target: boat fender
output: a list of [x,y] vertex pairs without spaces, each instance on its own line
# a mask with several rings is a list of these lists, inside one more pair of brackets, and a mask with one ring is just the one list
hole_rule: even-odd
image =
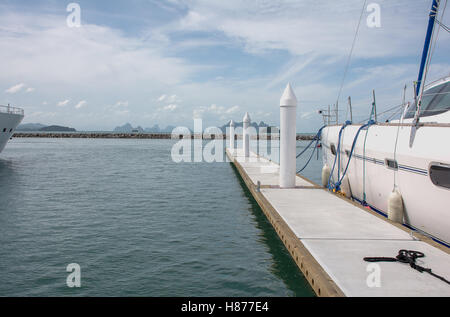
[[396,190],[394,190],[390,195],[388,199],[388,217],[391,221],[399,223],[403,223],[404,208],[403,201],[401,194]]
[[347,198],[351,198],[352,196],[352,194],[348,177],[345,175],[342,181],[341,186],[341,190],[343,193]]
[[326,164],[323,166],[322,173],[322,183],[323,187],[327,188],[328,187],[328,183],[330,176],[331,171],[330,167]]

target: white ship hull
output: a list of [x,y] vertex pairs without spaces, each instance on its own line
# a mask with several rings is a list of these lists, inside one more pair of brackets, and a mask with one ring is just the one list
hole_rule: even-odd
[[24,117],[23,110],[17,108],[7,107],[0,106],[0,153],[1,153],[12,136],[15,130],[20,123]]
[[[414,103],[405,109],[401,119],[386,123],[378,123],[361,130],[356,140],[353,155],[351,150],[356,134],[362,125],[349,125],[342,129],[341,125],[326,126],[322,131],[323,161],[332,171],[330,184],[336,184],[341,178],[351,154],[352,154],[347,172],[348,186],[346,195],[366,203],[377,210],[387,214],[390,195],[394,190],[401,195],[403,202],[403,223],[421,231],[440,241],[450,245],[450,76],[429,85],[424,93],[418,124],[414,124],[414,117],[418,114]],[[336,156],[339,142],[339,135],[341,128],[340,156]],[[331,169],[336,160],[335,169]]]
[[[436,185],[432,182],[430,175],[430,167],[440,163],[450,167],[450,128],[426,126],[418,129],[412,147],[409,147],[410,135],[412,126],[376,125],[360,132],[347,173],[352,197],[363,202],[365,193],[365,201],[371,206],[387,214],[389,197],[394,188],[394,174],[397,189],[403,197],[404,209],[404,223],[429,234],[436,238],[450,243],[450,190]],[[339,131],[342,126],[331,126],[324,129],[322,135],[324,163],[332,167],[336,156],[332,154],[331,145],[337,147]],[[348,161],[348,156],[356,133],[360,126],[351,125],[345,128],[342,133],[340,174],[342,174]],[[395,144],[398,128],[399,134],[396,155],[397,169],[388,166],[387,161],[394,161],[394,154]],[[333,175],[333,181],[337,181],[337,162]],[[367,137],[364,156],[364,143],[367,133]]]

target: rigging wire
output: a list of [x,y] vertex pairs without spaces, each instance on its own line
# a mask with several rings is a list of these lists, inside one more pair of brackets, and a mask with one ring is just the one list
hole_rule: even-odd
[[[436,18],[436,23],[440,26],[446,31],[450,33],[450,28],[441,22],[437,19]],[[447,1],[449,0],[446,0],[446,3],[445,3],[443,11],[441,16],[441,20],[443,20],[444,14],[447,4]]]
[[402,113],[404,109],[405,108],[399,107],[391,116],[387,117],[386,122],[389,122],[390,121],[398,115]]
[[[367,0],[365,0],[363,6],[358,24],[353,41],[349,56],[348,57],[346,66],[341,84],[338,95],[337,100],[337,104],[338,104],[343,88],[348,71],[356,42],[356,41],[360,27],[361,22],[366,6],[366,4]],[[336,111],[336,115],[338,116],[338,114]]]
[[[380,113],[378,113],[378,117],[379,117],[390,112],[395,111],[399,111],[397,110],[402,109],[403,105],[396,105],[395,107],[389,108],[390,109],[384,111]],[[360,124],[368,121],[369,119],[370,121],[370,116],[369,118],[365,118],[365,119],[358,122],[358,124]]]
[[440,25],[444,30],[450,33],[450,28],[445,25],[439,21],[437,19],[436,23]]

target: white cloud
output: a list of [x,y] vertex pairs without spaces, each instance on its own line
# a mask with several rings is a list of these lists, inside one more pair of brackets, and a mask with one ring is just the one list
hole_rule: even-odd
[[20,83],[11,87],[6,90],[5,91],[5,92],[10,94],[14,94],[18,92],[24,88],[25,86],[25,84],[24,83]]
[[169,104],[177,103],[181,103],[183,101],[175,94],[168,96],[170,95],[163,94],[158,98],[158,102],[163,102]]
[[174,104],[170,104],[168,105],[163,107],[162,109],[166,111],[173,111],[177,109],[178,107],[178,105]]
[[199,107],[194,109],[193,113],[193,117],[196,118],[202,118],[204,114],[210,114],[215,115],[219,118],[222,119],[227,117],[224,115],[230,115],[235,113],[240,110],[240,107],[236,105],[231,107],[227,108],[223,106],[219,106],[215,104],[213,104],[207,107]]
[[84,100],[82,101],[80,101],[75,107],[76,109],[80,109],[85,106],[86,106],[87,102]]
[[176,95],[172,95],[166,99],[166,102],[171,103],[180,103],[181,101],[181,99]]
[[[262,53],[268,50],[286,50],[295,56],[312,53],[327,56],[346,56],[349,51],[362,7],[362,1],[356,0],[349,0],[345,2],[332,0],[324,0],[319,2],[271,0],[265,1],[242,1],[238,0],[218,1],[191,0],[183,3],[188,8],[188,12],[181,21],[172,24],[171,28],[166,28],[166,32],[179,30],[184,32],[188,31],[221,32],[230,38],[240,41],[250,53]],[[426,4],[413,6],[409,6],[408,2],[379,0],[381,8],[382,27],[373,29],[366,26],[365,22],[368,12],[364,14],[357,45],[354,56],[365,57],[383,57],[387,55],[401,55],[423,36],[417,29],[417,18],[426,15],[428,9]],[[427,23],[424,18],[423,24]]]
[[233,114],[240,110],[240,107],[236,105],[234,106],[233,106],[230,108],[226,109],[225,113],[228,114]]
[[66,100],[58,102],[57,106],[59,107],[63,107],[67,105],[69,105],[67,104],[71,101],[69,100]]
[[[50,85],[69,85],[73,88],[86,88],[95,86],[98,91],[107,90],[121,90],[125,87],[135,86],[139,87],[148,86],[157,87],[176,84],[182,81],[198,68],[196,66],[187,64],[181,58],[173,57],[166,57],[158,46],[151,41],[135,37],[127,37],[119,31],[108,27],[84,23],[82,28],[68,28],[58,15],[40,15],[21,13],[1,12],[0,17],[3,25],[8,26],[1,31],[6,32],[7,36],[0,36],[0,46],[10,48],[0,51],[0,59],[9,61],[2,68],[0,75],[0,81],[12,76],[26,78],[30,80]],[[30,47],[40,48],[30,51]]]
[[118,101],[115,105],[115,107],[127,107],[129,106],[129,102],[127,101]]
[[171,95],[163,94],[158,98],[158,102],[159,102],[166,105],[160,107],[157,109],[159,113],[166,112],[172,112],[179,108],[179,103],[181,103],[182,102],[180,98],[175,94]]
[[36,90],[35,89],[35,88],[30,87],[26,89],[26,93],[30,93]]
[[280,70],[278,74],[274,76],[274,79],[267,86],[267,88],[271,88],[280,84],[284,84],[289,81],[289,79],[293,77],[304,69],[309,65],[316,59],[317,55],[312,55],[308,56],[303,56],[299,58],[295,58],[284,66],[282,70]]

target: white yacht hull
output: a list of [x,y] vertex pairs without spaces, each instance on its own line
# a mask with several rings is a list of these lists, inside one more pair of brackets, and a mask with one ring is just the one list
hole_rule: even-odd
[[1,153],[12,136],[15,130],[20,123],[23,119],[24,118],[23,114],[10,113],[6,113],[0,112],[0,153]]
[[[404,223],[422,231],[446,243],[450,243],[450,189],[435,185],[430,178],[430,166],[437,163],[450,165],[450,127],[423,126],[418,129],[411,147],[410,137],[413,127],[409,125],[382,124],[370,126],[368,130],[361,130],[347,172],[352,197],[364,201],[364,190],[366,197],[365,201],[371,206],[385,213],[388,209],[388,198],[394,188],[394,176],[397,188],[402,196],[405,210]],[[330,148],[333,144],[337,150],[339,132],[342,126],[327,126],[322,132],[323,160],[331,169],[335,158]],[[348,156],[345,151],[350,152],[356,133],[361,125],[349,125],[342,131],[340,175],[348,162]],[[387,164],[386,159],[392,160],[396,159],[398,169],[391,168]],[[332,180],[337,181],[338,163],[336,162]],[[394,156],[397,132],[398,136],[396,156]],[[366,142],[364,155],[364,140]]]

